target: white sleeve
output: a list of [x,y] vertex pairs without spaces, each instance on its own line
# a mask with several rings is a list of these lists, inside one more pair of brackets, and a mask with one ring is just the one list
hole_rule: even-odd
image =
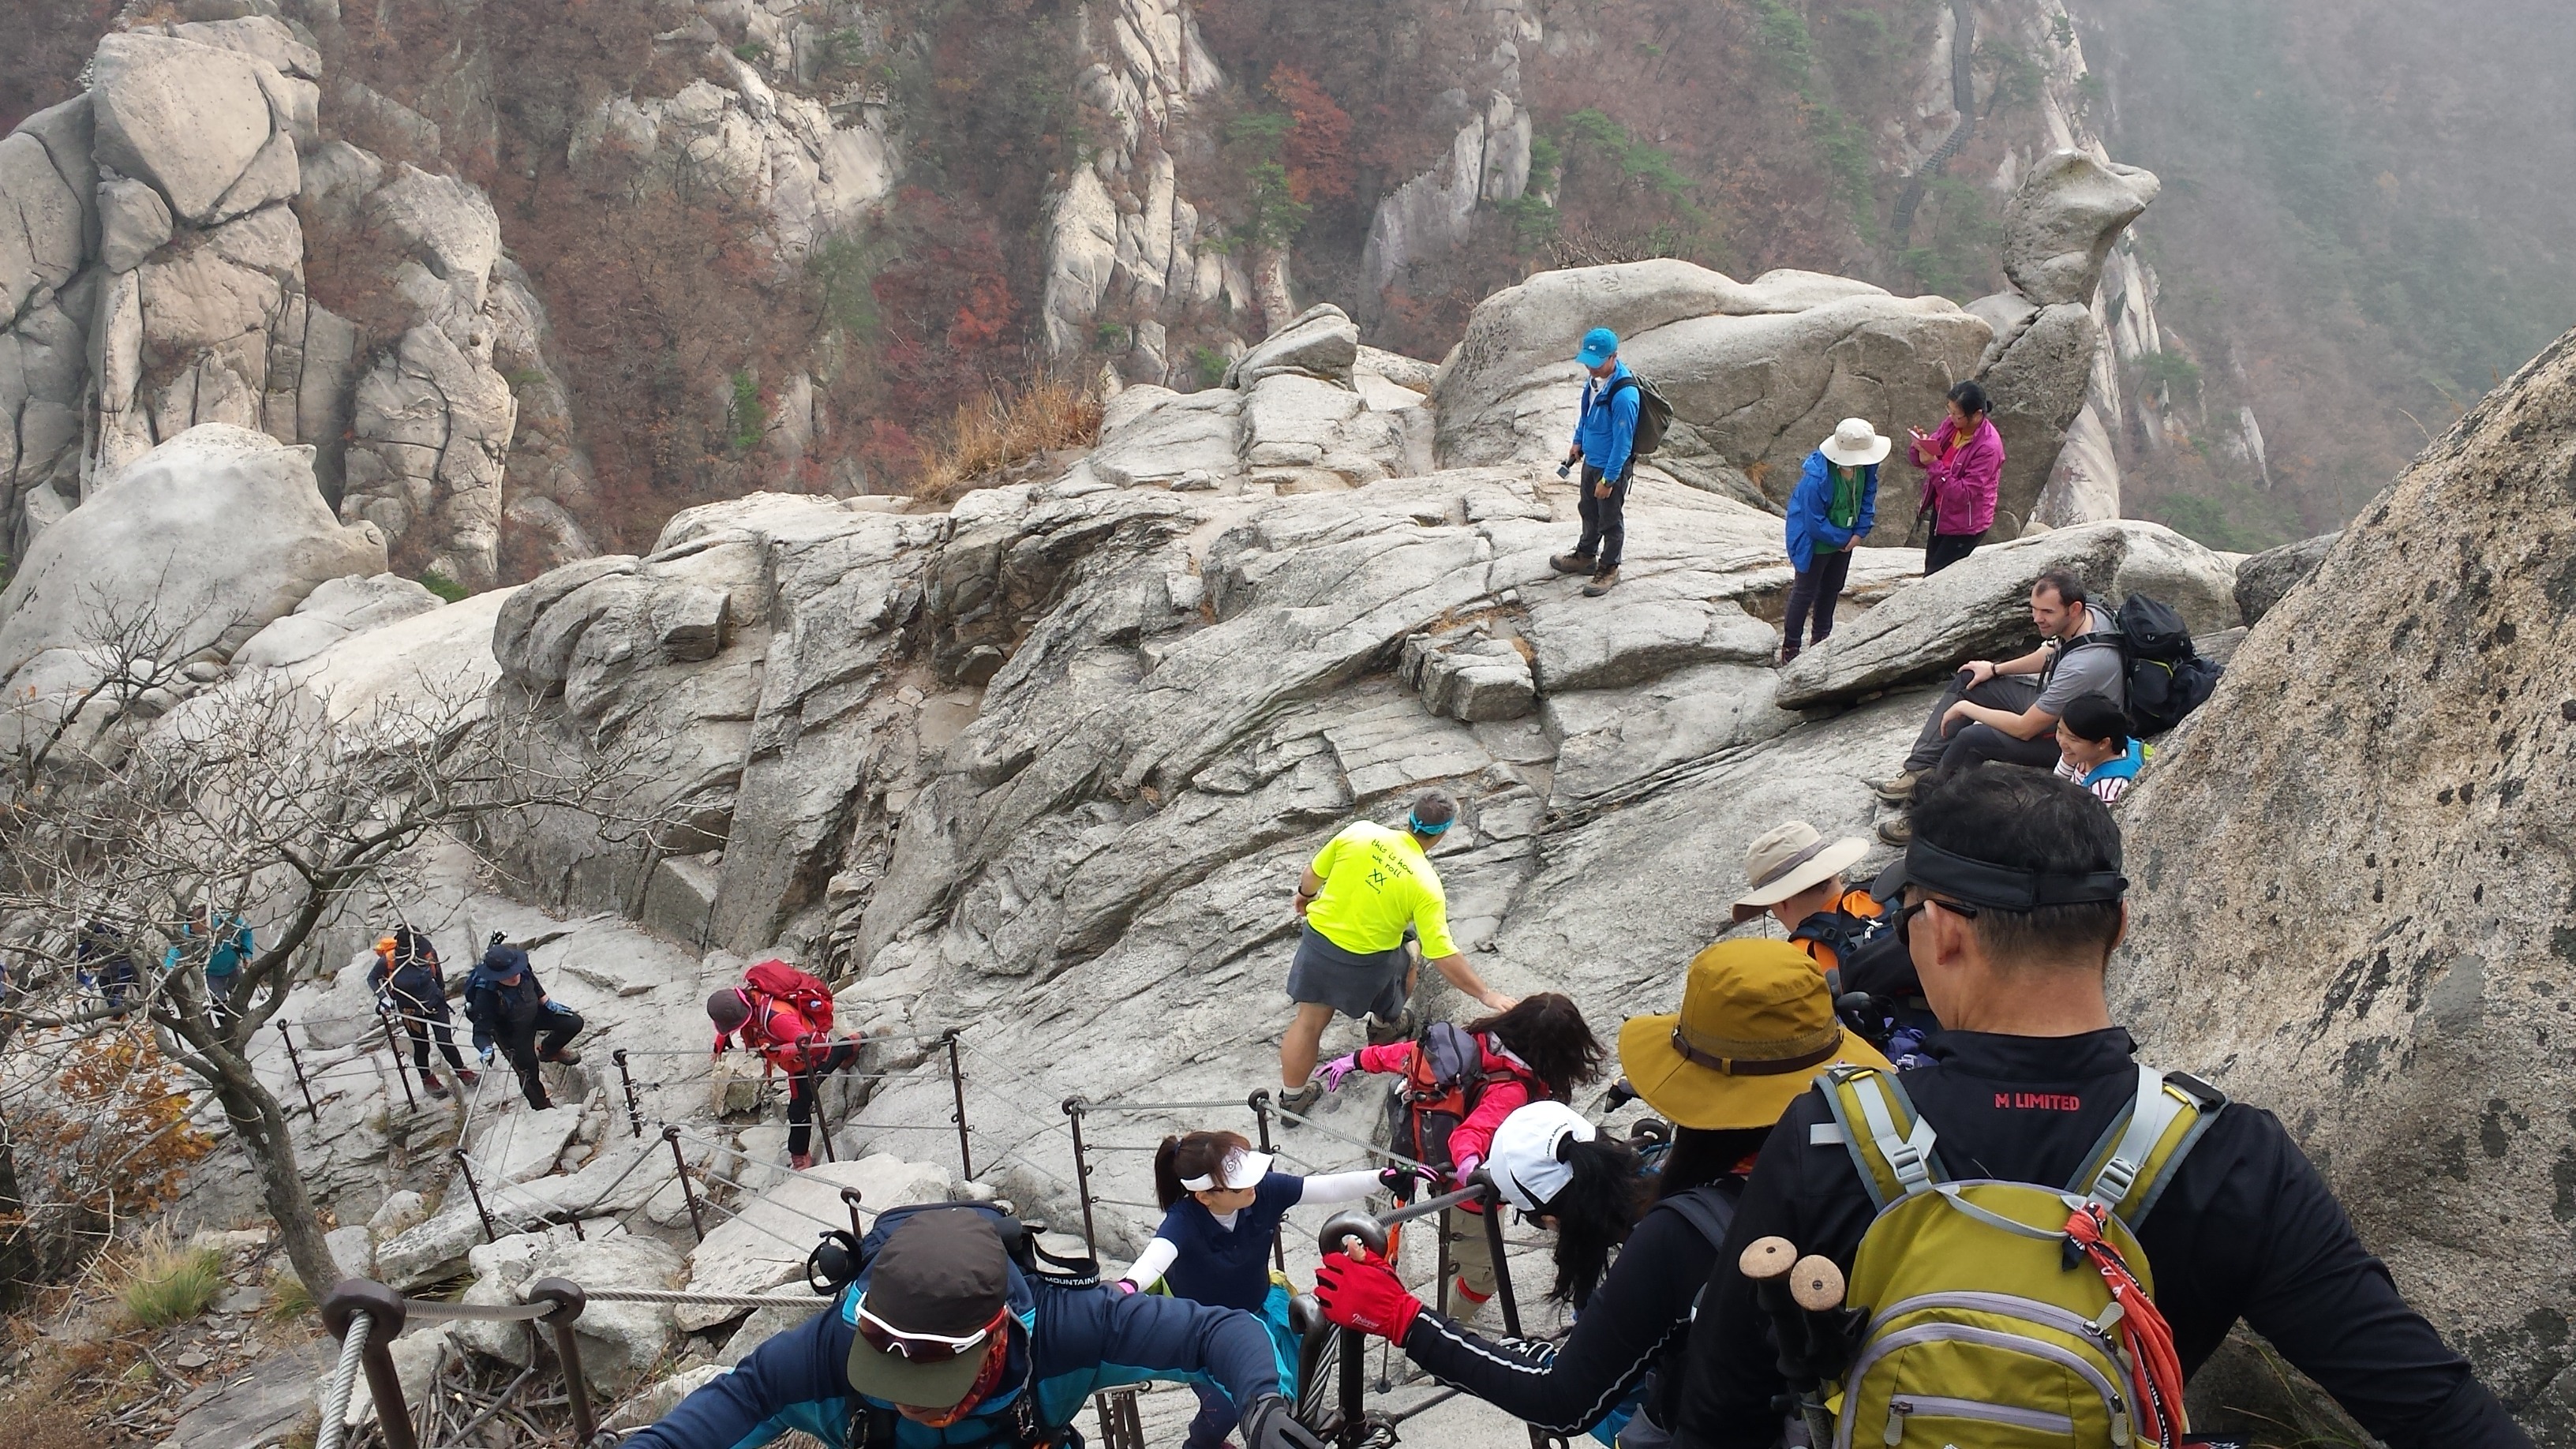
[[1358,1201],[1383,1187],[1376,1170],[1356,1170],[1334,1174],[1306,1176],[1301,1179],[1303,1186],[1297,1205],[1333,1204]]
[[1140,1292],[1148,1290],[1158,1283],[1177,1257],[1178,1247],[1166,1239],[1157,1236],[1119,1278],[1134,1284]]

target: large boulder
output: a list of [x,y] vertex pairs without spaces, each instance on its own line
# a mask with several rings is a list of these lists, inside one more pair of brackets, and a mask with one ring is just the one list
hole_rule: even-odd
[[2085,151],[2068,149],[2040,157],[2005,209],[2004,271],[2017,289],[2042,306],[2061,304],[2090,305],[2109,251],[2121,232],[2143,212],[2160,191],[2160,179],[2145,169],[2102,160]]
[[88,147],[79,143],[89,128],[90,104],[84,97],[43,112],[0,140],[0,326],[15,319],[33,296],[65,288],[82,266],[92,205],[86,163]]
[[107,620],[154,621],[168,636],[171,656],[228,655],[268,623],[290,612],[325,581],[343,576],[381,574],[387,566],[384,538],[370,525],[344,526],[333,518],[314,481],[311,448],[283,446],[265,435],[213,423],[188,430],[97,487],[87,500],[41,534],[0,600],[0,674],[16,691],[32,685],[42,692],[85,687],[99,671],[81,656],[86,639]]
[[1227,388],[1249,390],[1267,376],[1293,374],[1335,383],[1346,388],[1351,386],[1353,367],[1359,351],[1359,329],[1339,307],[1326,303],[1315,306],[1261,342],[1230,366],[1223,381]]
[[[1870,417],[1885,433],[1940,417],[1947,388],[1973,374],[1993,335],[1988,323],[1940,297],[1897,298],[1865,283],[1806,272],[1774,271],[1747,285],[1688,263],[1667,260],[1544,273],[1481,302],[1435,388],[1436,442],[1441,466],[1561,460],[1577,420],[1584,375],[1574,357],[1585,329],[1604,324],[1621,334],[1621,358],[1653,381],[1675,409],[1674,424],[1652,465],[1693,486],[1773,507],[1786,499],[1808,454],[1847,416]],[[1908,520],[1901,509],[1882,509],[1879,542],[1900,542]]]
[[2576,335],[2561,339],[2465,417],[2360,514],[2305,587],[2290,591],[2250,634],[2213,697],[2126,805],[2133,931],[2113,970],[2114,1013],[2140,1031],[2149,1060],[2201,1074],[2246,1105],[2277,1113],[2324,1173],[2366,1244],[2540,1444],[2576,1442],[2576,1357],[2561,1271],[2576,1205],[2576,1067],[2567,1050],[2576,936],[2566,925],[2576,878],[2566,827],[2576,810],[2576,664],[2567,624],[2576,601]]
[[[97,118],[98,159],[122,174],[152,183],[182,220],[200,225],[216,218],[220,203],[262,154],[274,133],[271,106],[261,73],[276,74],[266,64],[241,53],[181,39],[145,34],[111,34],[101,40],[96,54],[92,96]],[[294,158],[290,139],[284,163],[291,168]]]
[[2257,623],[2288,594],[2312,575],[2340,538],[2340,531],[2312,537],[2252,555],[2238,565],[2235,596],[2244,625],[2251,626]]
[[1979,550],[1960,563],[1899,589],[1886,601],[1803,653],[1778,677],[1777,704],[1790,709],[1845,702],[1907,683],[1941,678],[1974,657],[2003,658],[2025,652],[2036,638],[2027,612],[2030,586],[2045,571],[2071,569],[2107,609],[2131,593],[2145,593],[2177,608],[2195,633],[2220,631],[2236,622],[2232,572],[2220,556],[2159,524],[2122,520],[2057,530]]
[[[2010,334],[1996,339],[2002,345],[1979,375],[2007,456],[1998,484],[1995,519],[1986,537],[1998,540],[2018,538],[2033,519],[2071,428],[2084,408],[2102,334],[2087,306],[2061,302],[2038,309]],[[1882,483],[1881,534],[1887,529],[1891,491]],[[1909,484],[1923,476],[1907,468]],[[1884,475],[1892,481],[1899,471],[1891,466]]]

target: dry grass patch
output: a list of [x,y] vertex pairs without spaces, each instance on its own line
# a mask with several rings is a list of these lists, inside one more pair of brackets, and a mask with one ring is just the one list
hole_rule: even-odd
[[1045,377],[1014,392],[990,394],[979,403],[962,404],[953,415],[945,437],[926,457],[912,495],[925,503],[947,503],[1005,469],[1052,451],[1088,448],[1098,440],[1104,406],[1096,387],[1058,377]]
[[124,1281],[116,1290],[117,1300],[134,1323],[157,1330],[201,1316],[225,1286],[222,1254],[212,1249],[177,1246],[165,1232],[155,1228],[137,1244],[130,1259],[119,1263]]

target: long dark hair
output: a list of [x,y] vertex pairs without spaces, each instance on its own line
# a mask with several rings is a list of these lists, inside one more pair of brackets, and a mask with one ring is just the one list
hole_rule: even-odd
[[1598,1078],[1608,1052],[1589,1027],[1571,999],[1560,993],[1546,992],[1526,997],[1509,1010],[1468,1023],[1466,1030],[1475,1035],[1490,1034],[1531,1068],[1552,1099],[1569,1100],[1578,1088]]
[[1250,1150],[1251,1142],[1237,1132],[1201,1130],[1178,1136],[1167,1136],[1159,1146],[1152,1161],[1158,1205],[1167,1210],[1191,1193],[1183,1184],[1184,1178],[1215,1177],[1229,1152]]
[[1571,1179],[1541,1211],[1556,1221],[1554,1252],[1556,1278],[1550,1296],[1579,1310],[1586,1304],[1604,1276],[1612,1251],[1625,1242],[1649,1203],[1648,1183],[1639,1154],[1623,1141],[1607,1137],[1586,1141],[1568,1137],[1559,1146],[1558,1156],[1571,1169]]
[[1770,1133],[1771,1128],[1717,1129],[1675,1128],[1670,1149],[1663,1158],[1656,1195],[1659,1201],[1732,1176],[1736,1168],[1760,1150]]

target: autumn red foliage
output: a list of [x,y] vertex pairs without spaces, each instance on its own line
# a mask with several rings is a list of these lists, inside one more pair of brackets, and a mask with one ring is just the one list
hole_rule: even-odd
[[1352,193],[1355,171],[1350,146],[1352,119],[1307,73],[1292,66],[1280,65],[1272,70],[1267,89],[1288,111],[1292,121],[1284,140],[1282,153],[1292,197],[1302,203],[1346,198]]

